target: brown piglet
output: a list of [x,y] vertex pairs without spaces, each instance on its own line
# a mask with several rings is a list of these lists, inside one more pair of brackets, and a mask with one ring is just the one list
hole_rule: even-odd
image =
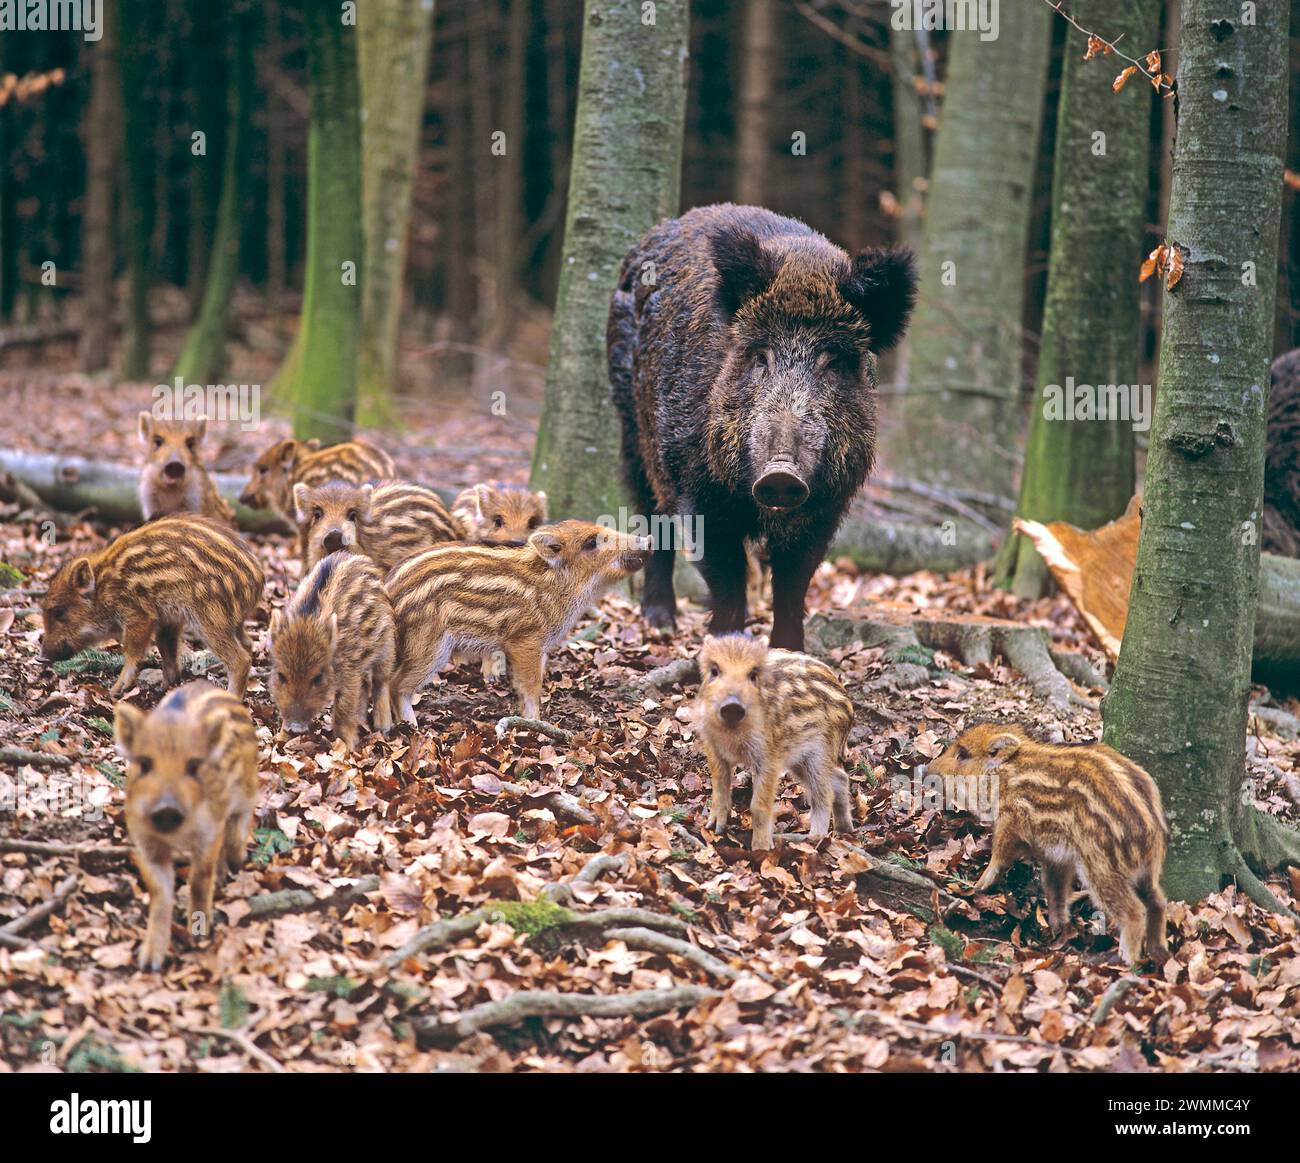
[[205,517],[188,514],[158,518],[120,536],[103,549],[67,561],[53,577],[42,603],[43,624],[42,657],[52,661],[66,660],[84,649],[116,637],[121,643],[125,664],[110,693],[117,698],[135,682],[142,661],[155,634],[165,681],[171,686],[180,679],[179,657],[182,632],[188,629],[196,633],[227,668],[229,689],[242,698],[251,662],[251,647],[243,625],[258,607],[264,583],[263,571],[252,549],[228,527]]
[[146,450],[146,458],[141,473],[138,490],[144,520],[185,512],[197,513],[234,526],[235,511],[219,493],[198,456],[206,434],[208,422],[206,417],[184,420],[158,419],[145,410],[139,414],[139,433]]
[[1167,959],[1165,899],[1159,884],[1169,837],[1159,790],[1148,773],[1123,755],[1102,744],[1067,746],[1037,743],[1019,726],[984,722],[966,729],[927,769],[942,781],[946,805],[965,808],[974,803],[985,805],[981,813],[993,822],[992,859],[976,887],[988,891],[1016,859],[1039,861],[1050,923],[1057,933],[1067,925],[1074,879],[1077,874],[1095,903],[1119,924],[1121,956],[1131,964],[1137,961],[1145,943],[1147,955],[1160,963]]
[[168,955],[174,899],[174,861],[178,855],[189,859],[191,931],[204,937],[212,931],[215,884],[243,864],[258,787],[256,734],[250,713],[236,697],[201,680],[174,690],[150,713],[121,701],[116,708],[116,741],[127,763],[125,818],[149,900],[148,929],[137,961],[142,970],[159,971]]
[[396,632],[393,612],[380,568],[367,557],[343,551],[326,556],[305,577],[283,611],[276,610],[271,619],[271,696],[287,729],[298,733],[333,704],[333,731],[351,750],[356,746],[359,720],[364,718],[366,688],[374,701],[374,727],[386,735],[392,726],[389,686],[395,659]]
[[421,486],[402,481],[385,481],[375,485],[334,480],[320,485],[294,484],[293,493],[296,520],[306,549],[305,569],[313,568],[325,555],[345,549],[370,557],[385,574],[402,560],[446,542],[462,539],[464,531],[436,493]]
[[839,764],[853,719],[853,705],[832,670],[822,662],[801,653],[769,648],[765,642],[740,633],[706,639],[700,655],[701,685],[694,704],[684,717],[693,725],[710,769],[713,791],[708,826],[717,832],[726,827],[731,814],[732,776],[737,766],[749,769],[753,779],[751,810],[753,825],[752,848],[760,851],[773,846],[773,814],[776,794],[783,771],[790,771],[803,784],[811,804],[809,834],[825,835],[833,822],[838,831],[853,830],[848,776]]
[[564,641],[591,602],[613,585],[644,567],[650,546],[649,538],[625,535],[593,523],[570,520],[534,532],[524,545],[458,545],[435,549],[403,562],[388,575],[387,584],[397,617],[399,634],[399,663],[394,680],[395,713],[413,723],[412,695],[448,664],[454,652],[481,659],[501,650],[506,659],[523,716],[537,716],[547,655]]
[[452,503],[452,512],[463,528],[465,539],[486,542],[522,542],[548,521],[548,505],[546,492],[532,492],[522,487],[491,484],[479,484],[460,492]]

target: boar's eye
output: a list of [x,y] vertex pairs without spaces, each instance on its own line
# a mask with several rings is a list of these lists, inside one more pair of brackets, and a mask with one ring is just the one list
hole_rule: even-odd
[[584,551],[592,552],[598,548],[598,538],[596,535],[592,535],[584,542],[583,547]]
[[259,476],[265,475],[267,471],[267,466],[263,465],[256,465],[256,471]]
[[956,749],[956,760],[961,761],[967,760],[970,758],[970,754],[966,747],[959,745]]
[[528,526],[529,529],[535,529],[541,526],[541,519],[537,516],[529,517]]
[[760,673],[759,668],[755,667],[750,672],[748,678],[751,683],[757,683],[759,678]]
[[142,756],[137,761],[141,775],[147,775],[153,770],[153,761],[150,757]]
[[66,607],[60,606],[52,609],[49,614],[49,621],[54,622],[61,620],[66,613]]
[[185,769],[186,776],[198,777],[201,765],[201,760],[197,758],[191,758],[186,762]]
[[720,669],[716,663],[710,665],[709,672],[709,678],[718,678],[720,675]]
[[318,688],[323,684],[324,678],[323,673],[317,673],[312,680],[312,686]]
[[155,436],[153,440],[153,444],[154,448],[161,448],[164,443],[163,437]]
[[355,509],[349,509],[346,515],[346,520],[355,523],[358,519],[358,511]]
[[313,522],[321,520],[323,516],[323,510],[319,507],[314,507],[312,511],[312,520]]
[[754,354],[754,362],[756,367],[761,370],[770,370],[772,361],[771,352],[765,348],[760,348]]
[[283,683],[287,683],[287,677],[283,671],[276,671],[276,678],[278,682]]
[[493,520],[494,528],[499,529],[503,528],[505,523],[503,516],[498,513]]
[[186,447],[189,451],[194,452],[196,445],[195,437],[190,437],[185,440]]

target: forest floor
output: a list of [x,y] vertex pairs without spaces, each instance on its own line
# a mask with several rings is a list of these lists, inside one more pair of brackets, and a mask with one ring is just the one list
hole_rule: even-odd
[[[1100,717],[1084,706],[1062,714],[1010,669],[935,656],[927,682],[907,690],[877,683],[888,670],[880,650],[855,645],[830,656],[858,710],[847,758],[858,830],[849,838],[789,842],[764,855],[748,851],[748,782],[741,778],[733,826],[720,836],[707,830],[708,772],[676,712],[694,693],[688,685],[638,692],[637,678],[699,648],[706,616],[690,610],[673,641],[650,638],[628,597],[612,594],[549,664],[544,717],[572,735],[566,742],[494,726],[515,708],[502,680],[486,687],[475,666],[450,670],[420,696],[417,728],[366,738],[354,755],[323,733],[283,738],[265,685],[266,602],[258,613],[248,702],[259,728],[261,792],[250,861],[217,894],[224,918],[204,946],[185,934],[182,887],[170,961],[160,975],[135,970],[147,907],[122,820],[123,772],[111,740],[113,672],[57,674],[41,660],[35,597],[59,562],[116,532],[80,519],[50,544],[12,509],[0,512],[0,557],[27,579],[0,593],[0,745],[62,757],[41,771],[0,761],[0,1069],[223,1071],[1284,1070],[1300,1069],[1300,932],[1230,888],[1196,906],[1170,905],[1171,959],[1161,972],[1130,972],[1084,901],[1062,939],[1050,938],[1035,870],[1018,864],[993,893],[972,889],[988,857],[988,833],[969,815],[904,810],[893,789],[971,718],[997,717],[1070,742],[1096,739]],[[82,377],[0,376],[9,445],[135,463],[135,412],[149,404],[148,386],[106,388]],[[812,584],[810,610],[863,613],[879,605],[1011,618],[1046,628],[1054,645],[1105,663],[1081,619],[1061,596],[1027,604],[989,587],[980,571],[889,579],[826,563]],[[437,417],[407,416],[400,441],[376,434],[410,475],[451,487],[481,479],[524,480],[531,423],[442,402]],[[476,1033],[453,1025],[466,1010],[528,990],[621,997],[688,986],[680,1006],[645,1016],[540,1018]],[[1250,789],[1261,809],[1295,819],[1300,746],[1255,719]],[[288,537],[257,539],[273,605],[293,589],[299,572]],[[257,434],[231,434],[215,447],[218,466],[235,472],[280,430],[272,419]],[[423,951],[385,965],[427,923],[475,913],[474,920]],[[788,781],[779,804],[778,831],[803,832],[807,807]],[[921,875],[933,887],[910,896],[871,870],[876,861]],[[1300,869],[1268,882],[1284,902],[1300,905]],[[574,917],[607,909],[647,910],[630,924]],[[52,900],[54,906],[6,942],[3,928]],[[158,701],[156,679],[129,696],[144,706]],[[536,902],[562,881],[561,908]],[[13,851],[15,840],[49,845],[45,851]],[[691,947],[645,938],[645,927]]]

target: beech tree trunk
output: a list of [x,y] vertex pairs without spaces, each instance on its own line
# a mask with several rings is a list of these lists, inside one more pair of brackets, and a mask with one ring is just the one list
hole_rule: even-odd
[[739,56],[740,78],[737,114],[736,201],[741,204],[765,205],[765,183],[771,147],[771,108],[777,72],[783,57],[777,45],[778,7],[776,0],[748,0],[743,7],[743,21]]
[[1169,897],[1196,902],[1234,878],[1253,898],[1270,907],[1280,907],[1255,874],[1285,861],[1300,862],[1300,837],[1254,809],[1244,767],[1247,702],[1260,573],[1259,533],[1287,102],[1288,0],[1256,7],[1254,24],[1245,23],[1237,0],[1182,0],[1178,87],[1180,106],[1168,234],[1186,262],[1181,281],[1166,293],[1159,390],[1148,459],[1142,526],[1125,633],[1112,689],[1104,704],[1105,741],[1147,768],[1160,785],[1172,833],[1163,881]]
[[356,408],[357,360],[361,314],[359,274],[364,248],[361,212],[361,130],[356,27],[344,24],[339,5],[313,0],[305,5],[310,105],[308,136],[307,254],[304,294],[297,337],[276,379],[277,393],[287,395],[293,402],[295,435],[300,439],[319,438],[328,443],[350,437]]
[[127,281],[121,374],[127,380],[143,380],[149,377],[151,338],[148,302],[150,267],[148,259],[149,223],[148,188],[152,171],[150,154],[152,114],[142,97],[147,47],[146,39],[147,15],[143,0],[120,0],[119,49],[119,94],[122,109],[121,192],[121,229]]
[[[1145,227],[1152,90],[1138,78],[1117,94],[1112,91],[1113,57],[1084,61],[1085,38],[1071,29],[1066,43],[1056,135],[1051,243],[1042,339],[1017,516],[1043,522],[1063,520],[1083,529],[1095,529],[1121,515],[1134,492],[1133,390],[1105,396],[1103,386],[1140,388],[1139,283],[1135,278],[1117,276],[1116,255],[1139,255]],[[1159,11],[1147,0],[1077,0],[1073,14],[1083,26],[1131,46],[1155,45]],[[1023,597],[1039,597],[1050,582],[1044,562],[1028,539],[1009,532],[998,560],[995,578]],[[1083,414],[1061,398],[1070,389],[1096,388],[1101,400],[1121,405],[1119,415]]]
[[215,382],[224,368],[230,303],[239,274],[243,217],[243,195],[247,159],[253,64],[252,50],[251,8],[245,4],[232,9],[228,18],[230,44],[227,127],[225,135],[220,196],[211,253],[206,265],[206,284],[198,314],[188,333],[171,375],[189,383],[205,384]]
[[662,0],[650,9],[635,0],[589,0],[586,9],[564,246],[542,413],[532,468],[532,488],[546,489],[553,517],[615,515],[623,492],[619,475],[619,431],[608,384],[605,325],[620,262],[642,232],[678,209],[689,28],[689,0]]
[[1021,375],[1024,263],[1049,54],[1051,9],[1041,2],[1004,6],[999,37],[985,42],[973,31],[952,34],[944,103],[935,146],[919,264],[919,297],[908,339],[908,380],[901,395],[889,401],[881,443],[884,465],[893,473],[929,483],[1012,495]]
[[79,345],[79,361],[84,372],[97,372],[108,366],[113,322],[115,253],[113,223],[114,181],[121,135],[118,120],[120,113],[120,87],[117,56],[117,21],[111,18],[105,20],[101,40],[87,49],[91,64],[91,91],[85,126],[86,186],[82,227],[82,285],[81,298],[82,326]]
[[397,364],[398,326],[402,310],[412,186],[419,145],[434,14],[433,0],[369,0],[360,15],[360,67],[363,104],[363,205],[365,244],[362,289],[362,316],[358,376],[360,397],[369,419],[380,420],[388,417]]

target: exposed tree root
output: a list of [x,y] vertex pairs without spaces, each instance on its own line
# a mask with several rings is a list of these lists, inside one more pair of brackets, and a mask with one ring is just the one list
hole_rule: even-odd
[[53,767],[62,769],[70,767],[73,762],[68,757],[52,753],[35,751],[14,747],[2,747],[0,751],[0,764],[11,764],[16,766]]
[[73,844],[22,840],[18,839],[0,839],[0,852],[13,852],[44,856],[80,857],[91,856],[128,857],[133,853],[129,846],[111,845],[90,841]]
[[257,1046],[249,1035],[242,1031],[213,1026],[187,1027],[186,1032],[194,1034],[224,1039],[235,1045],[251,1058],[266,1067],[268,1071],[275,1073],[286,1073],[285,1068],[271,1055]]
[[717,991],[697,986],[680,986],[668,989],[637,991],[611,996],[560,993],[551,991],[521,991],[501,1000],[473,1007],[452,1020],[444,1022],[432,1017],[417,1020],[413,1024],[420,1046],[451,1046],[482,1030],[519,1024],[529,1018],[648,1017],[678,1009],[693,1007],[702,1001],[721,996]]
[[582,825],[593,826],[599,823],[597,816],[572,796],[558,789],[541,792],[530,792],[527,788],[504,782],[499,788],[497,794],[520,800],[527,798],[539,806],[549,808],[556,816]]
[[59,910],[74,890],[78,882],[77,874],[69,874],[56,888],[51,896],[19,917],[0,928],[0,936],[16,937],[42,920]]
[[650,671],[636,680],[632,685],[634,690],[641,692],[654,688],[662,688],[680,684],[698,683],[700,678],[697,659],[678,659]]
[[379,878],[375,874],[361,878],[354,884],[340,887],[328,896],[320,897],[305,889],[287,889],[247,898],[248,911],[239,921],[262,919],[293,912],[321,911],[332,908],[346,908],[379,888]]
[[583,868],[568,881],[549,884],[541,890],[541,897],[559,905],[570,905],[573,900],[573,886],[581,884],[593,884],[606,872],[626,870],[629,858],[627,852],[616,854],[598,854],[586,863]]
[[1099,1027],[1104,1023],[1114,1006],[1132,986],[1140,984],[1142,979],[1132,976],[1125,976],[1118,979],[1108,988],[1098,1004],[1091,1018],[1091,1022],[1094,1027]]
[[742,971],[734,968],[700,948],[684,940],[671,937],[644,927],[606,929],[605,937],[611,940],[620,940],[630,948],[679,957],[687,961],[714,977],[726,981],[734,981],[744,975]]
[[[1002,620],[973,616],[930,617],[926,616],[909,617],[883,612],[860,618],[815,614],[807,621],[806,634],[812,649],[823,654],[854,641],[884,649],[887,662],[914,667],[938,649],[972,666],[990,665],[998,655],[1026,678],[1039,696],[1063,709],[1078,705],[1096,710],[1096,703],[1076,693],[1053,659],[1046,633],[1040,628]],[[907,674],[899,674],[899,682],[908,679]]]

